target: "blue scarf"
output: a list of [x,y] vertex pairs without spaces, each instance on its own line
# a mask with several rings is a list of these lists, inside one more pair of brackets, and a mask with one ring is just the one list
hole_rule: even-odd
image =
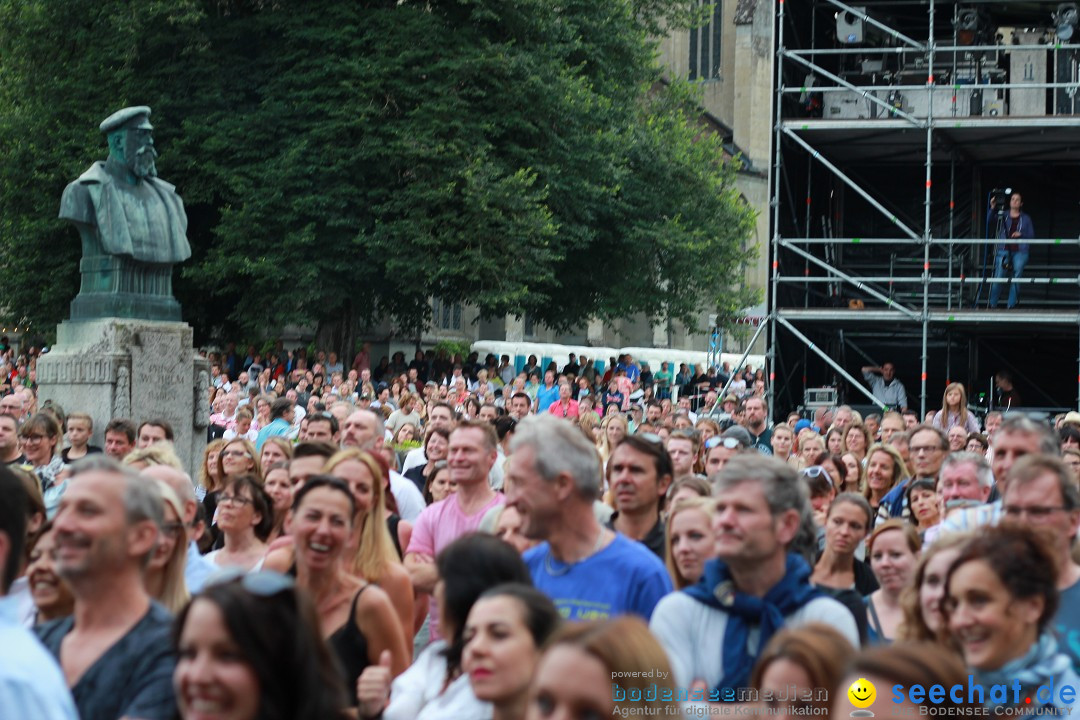
[[[1044,632],[1024,655],[1007,663],[997,670],[981,672],[975,671],[975,679],[986,688],[996,684],[1010,686],[1014,680],[1018,680],[1022,687],[1034,689],[1041,685],[1048,685],[1072,668],[1072,662],[1067,655],[1059,651],[1057,642],[1049,632]],[[987,706],[993,705],[987,697]],[[1033,703],[1037,702],[1032,694]]]
[[784,577],[767,592],[763,598],[748,595],[736,589],[727,565],[719,559],[713,559],[706,564],[703,577],[699,583],[683,590],[694,599],[728,614],[722,649],[724,675],[715,690],[747,687],[756,657],[749,652],[748,643],[751,626],[760,625],[759,651],[764,648],[773,634],[783,626],[786,617],[821,595],[809,582],[812,569],[802,557],[796,554],[787,554]]

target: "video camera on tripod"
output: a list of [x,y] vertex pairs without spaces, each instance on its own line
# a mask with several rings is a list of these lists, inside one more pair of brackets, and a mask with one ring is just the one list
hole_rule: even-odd
[[1012,192],[1012,188],[995,188],[990,192],[991,200],[990,198],[991,206],[995,208],[998,214],[1001,215],[1008,209]]

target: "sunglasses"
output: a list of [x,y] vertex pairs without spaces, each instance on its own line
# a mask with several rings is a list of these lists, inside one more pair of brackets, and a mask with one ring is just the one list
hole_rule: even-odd
[[253,594],[262,597],[270,597],[284,591],[293,589],[296,581],[291,576],[272,571],[264,570],[252,572],[246,572],[240,568],[228,568],[216,572],[211,575],[206,584],[207,587],[227,584],[233,582],[239,582],[244,589]]
[[728,449],[733,449],[742,448],[743,444],[735,438],[729,437],[725,438],[719,436],[715,436],[710,438],[706,441],[705,446],[707,449],[711,449],[721,445]]

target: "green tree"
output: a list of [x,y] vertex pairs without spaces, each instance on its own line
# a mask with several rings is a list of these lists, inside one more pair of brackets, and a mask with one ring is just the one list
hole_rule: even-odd
[[739,304],[737,289],[753,219],[733,190],[734,163],[725,163],[719,140],[701,132],[694,89],[684,84],[662,85],[649,36],[666,24],[687,22],[696,10],[695,0],[431,0],[427,2],[359,2],[180,0],[164,2],[0,0],[0,146],[8,160],[0,170],[0,254],[12,282],[0,283],[0,304],[44,324],[60,320],[77,288],[77,243],[74,232],[54,217],[62,187],[105,151],[96,122],[125,103],[153,106],[162,176],[176,184],[188,208],[193,256],[175,283],[186,317],[202,333],[259,332],[292,321],[334,327],[347,348],[358,324],[390,316],[403,332],[416,332],[429,320],[428,298],[472,303],[486,316],[527,313],[544,324],[565,329],[592,316],[609,319],[640,313],[692,322],[701,309]]

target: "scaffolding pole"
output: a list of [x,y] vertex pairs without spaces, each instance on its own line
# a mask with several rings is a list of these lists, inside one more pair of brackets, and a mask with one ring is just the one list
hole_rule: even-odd
[[[776,325],[778,301],[778,290],[780,193],[782,158],[780,147],[781,140],[782,94],[778,93],[773,97],[774,107],[774,153],[772,211],[773,231],[771,241],[771,281],[770,285],[771,301],[769,305],[770,325],[770,339],[767,355],[769,391],[768,396],[768,418],[771,425],[774,418],[776,389],[775,383],[776,373],[776,349],[777,338]],[[778,50],[776,58],[776,89],[783,89],[783,64],[780,59],[784,43],[784,29],[785,11],[784,0],[779,0],[776,20],[773,29]],[[807,210],[807,234],[809,234],[809,210]],[[809,185],[807,192],[809,198]]]
[[865,387],[824,351],[820,348],[783,317],[777,317],[778,322],[794,335],[809,349],[818,355],[839,374],[867,397],[873,404],[884,412],[889,408],[875,397],[870,390]]

